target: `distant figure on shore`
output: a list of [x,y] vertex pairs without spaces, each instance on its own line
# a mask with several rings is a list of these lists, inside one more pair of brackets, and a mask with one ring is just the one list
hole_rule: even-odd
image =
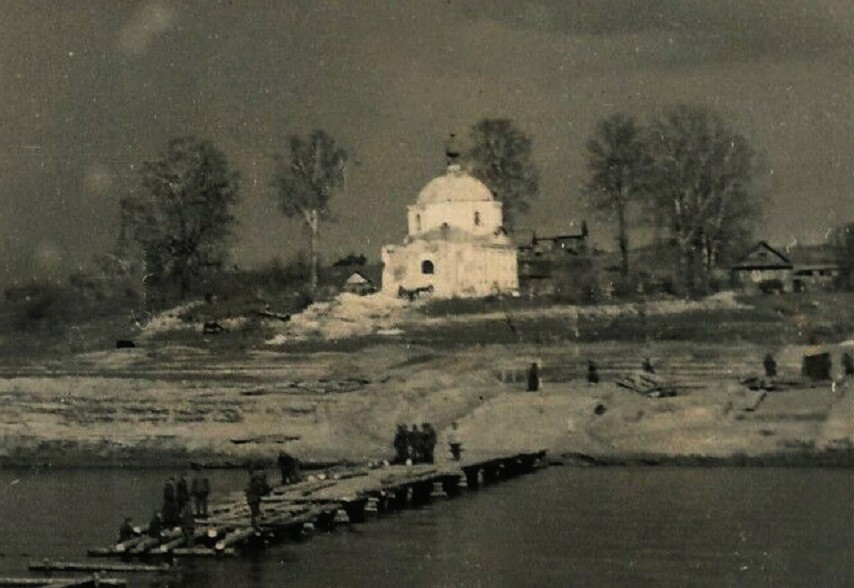
[[295,457],[285,452],[280,452],[277,459],[281,474],[282,485],[286,485],[298,483],[300,480],[300,469],[299,460]]
[[193,509],[193,505],[188,501],[184,506],[181,512],[181,530],[187,547],[193,547],[194,543],[195,527],[195,522]]
[[210,484],[209,480],[204,474],[198,464],[194,464],[195,473],[192,479],[190,489],[193,499],[195,511],[195,515],[201,517],[208,517],[208,499],[210,492]]
[[163,519],[161,513],[156,510],[153,514],[148,526],[147,535],[152,538],[160,538],[163,530]]
[[843,372],[846,377],[854,376],[854,357],[852,357],[852,354],[846,351],[842,355],[841,361],[843,368]]
[[407,459],[409,458],[410,442],[410,436],[405,424],[399,424],[393,441],[393,446],[395,450],[395,457],[393,463],[401,465],[406,464]]
[[589,385],[594,385],[599,383],[599,377],[597,367],[595,363],[591,360],[592,361],[588,361],[587,380]]
[[766,377],[772,378],[777,376],[777,364],[772,354],[768,353],[765,357],[763,361],[763,365],[765,372]]
[[645,373],[655,374],[655,370],[653,365],[649,357],[645,357],[642,363],[642,369]]
[[534,392],[539,390],[540,382],[538,366],[537,362],[533,362],[529,368],[528,372],[527,383],[527,391]]
[[130,517],[126,517],[120,527],[119,532],[119,537],[118,542],[123,543],[132,539],[136,536],[136,533],[132,523],[132,519]]
[[177,525],[180,512],[178,505],[175,478],[170,476],[164,486],[163,495],[163,506],[161,510],[164,524],[168,527],[173,527]]
[[261,513],[260,507],[262,497],[266,495],[270,492],[270,487],[264,470],[260,468],[258,469],[251,465],[250,468],[250,479],[245,492],[250,512],[250,522],[253,527],[258,525]]
[[437,443],[437,433],[430,423],[423,423],[421,435],[422,436],[423,450],[422,462],[432,464],[435,462],[435,447]]
[[448,442],[452,457],[454,461],[460,461],[462,449],[462,444],[459,437],[458,428],[458,424],[455,420],[451,425],[451,429],[448,435]]

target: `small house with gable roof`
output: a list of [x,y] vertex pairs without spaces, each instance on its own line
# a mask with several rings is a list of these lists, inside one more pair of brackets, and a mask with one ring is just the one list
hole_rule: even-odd
[[793,274],[794,264],[787,256],[764,241],[760,241],[739,261],[731,267],[731,274],[734,285],[749,290],[758,290],[764,292],[776,292],[780,293],[793,291]]

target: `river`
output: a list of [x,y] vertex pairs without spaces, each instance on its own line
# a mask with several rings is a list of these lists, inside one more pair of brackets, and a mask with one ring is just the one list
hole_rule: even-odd
[[[131,586],[207,587],[216,588],[299,586],[755,586],[854,586],[854,470],[799,468],[579,468],[557,467],[425,507],[374,519],[351,530],[341,529],[304,542],[278,545],[262,553],[240,559],[181,561],[177,572],[164,576],[131,574]],[[111,544],[123,515],[145,523],[158,504],[162,483],[169,472],[146,470],[0,470],[0,576],[25,576],[28,562],[42,558],[84,560],[86,548]],[[214,492],[240,489],[244,482],[243,471],[213,471]]]

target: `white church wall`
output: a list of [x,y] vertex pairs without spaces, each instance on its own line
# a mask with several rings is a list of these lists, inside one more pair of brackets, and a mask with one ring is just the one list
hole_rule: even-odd
[[408,207],[408,227],[409,235],[413,236],[440,228],[444,223],[464,230],[475,236],[490,236],[502,225],[502,207],[500,202],[490,201],[449,201],[423,205],[412,205]]

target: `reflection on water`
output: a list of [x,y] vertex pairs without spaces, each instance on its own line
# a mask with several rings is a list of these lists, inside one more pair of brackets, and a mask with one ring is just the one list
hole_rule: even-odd
[[[377,519],[354,529],[319,535],[309,542],[284,544],[243,558],[221,561],[200,560],[183,562],[173,576],[132,575],[132,586],[218,587],[259,586],[544,586],[548,585],[605,586],[851,586],[854,545],[853,471],[849,470],[746,468],[555,468],[454,499]],[[0,470],[0,575],[23,575],[29,561],[43,557],[82,560],[88,547],[112,543],[123,515],[144,523],[158,505],[163,481],[170,472],[142,471],[62,471],[39,473]],[[216,493],[242,488],[244,472],[212,472]]]

